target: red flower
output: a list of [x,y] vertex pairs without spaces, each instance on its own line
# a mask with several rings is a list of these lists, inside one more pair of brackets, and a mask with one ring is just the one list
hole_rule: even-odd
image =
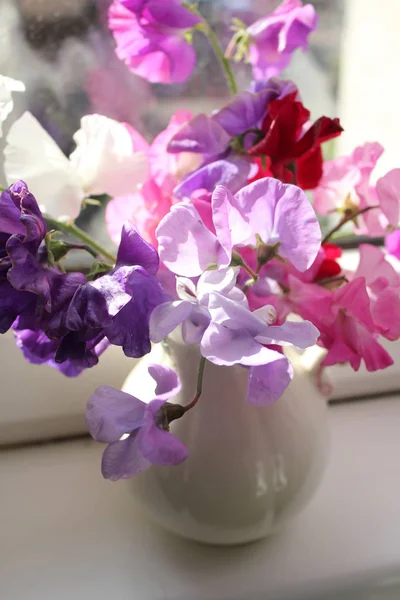
[[268,156],[271,162],[270,168],[275,177],[286,183],[290,183],[294,181],[293,170],[296,174],[296,182],[302,189],[314,189],[318,184],[322,175],[322,165],[323,161],[321,143],[338,136],[343,130],[338,119],[331,119],[324,116],[319,119],[302,134],[303,129],[310,117],[310,112],[296,98],[297,92],[293,92],[283,98],[270,102],[268,106],[268,112],[262,124],[262,131],[266,134],[264,138],[249,150],[249,154],[253,156]]
[[330,279],[335,277],[339,275],[341,271],[341,266],[334,260],[341,257],[342,253],[341,249],[334,244],[326,243],[321,246],[325,253],[324,259],[315,277],[315,281]]

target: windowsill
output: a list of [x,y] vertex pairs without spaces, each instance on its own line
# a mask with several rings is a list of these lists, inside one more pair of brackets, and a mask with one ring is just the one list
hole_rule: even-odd
[[[162,600],[258,600],[265,597],[269,600],[355,600],[400,598],[400,591],[393,591],[393,576],[400,575],[400,521],[398,514],[400,487],[400,438],[397,431],[400,418],[400,400],[392,398],[371,402],[361,402],[331,407],[332,452],[324,479],[315,497],[305,510],[279,534],[262,542],[235,548],[213,548],[184,541],[164,532],[148,521],[133,505],[126,482],[114,484],[102,480],[99,470],[101,446],[86,440],[0,451],[0,478],[4,483],[0,500],[2,539],[0,550],[1,597],[8,600],[63,600],[91,598],[97,599]],[[353,588],[359,592],[340,596],[342,592]],[[368,585],[369,595],[362,591]]]

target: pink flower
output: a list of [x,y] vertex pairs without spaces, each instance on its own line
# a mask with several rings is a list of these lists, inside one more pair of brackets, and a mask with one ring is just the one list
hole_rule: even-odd
[[388,225],[397,226],[400,212],[400,169],[394,169],[381,178],[373,185],[370,180],[375,166],[383,151],[382,145],[376,143],[368,143],[356,148],[351,155],[340,157],[334,160],[325,162],[323,168],[323,176],[318,186],[314,191],[314,207],[317,213],[325,215],[335,212],[345,214],[349,211],[356,211],[379,205],[379,209],[374,208],[357,217],[356,233],[377,236],[384,234]]
[[127,126],[135,149],[146,152],[149,160],[150,170],[150,176],[139,192],[114,198],[108,203],[106,211],[106,223],[108,232],[114,243],[119,244],[123,224],[128,221],[133,222],[145,240],[156,246],[155,230],[161,220],[168,212],[173,202],[172,191],[177,183],[182,161],[181,155],[167,153],[166,148],[171,138],[182,125],[191,118],[191,113],[181,110],[174,114],[167,128],[156,137],[151,146],[146,141],[133,127]]
[[400,277],[392,265],[386,259],[386,255],[380,248],[367,244],[361,244],[359,247],[360,259],[358,267],[352,278],[364,277],[371,303],[371,314],[375,325],[380,334],[391,341],[399,340],[400,334]]
[[196,25],[200,21],[197,17],[182,6],[180,0],[144,0],[140,2],[127,0],[114,0],[109,9],[109,26],[114,36],[117,45],[116,52],[118,57],[125,62],[132,72],[153,83],[178,83],[186,81],[194,69],[196,57],[194,49],[184,38],[184,31]]
[[379,330],[372,317],[371,310],[371,303],[367,290],[365,277],[358,277],[342,287],[332,291],[317,285],[304,283],[293,276],[289,276],[290,297],[295,311],[305,319],[310,320],[320,331],[319,344],[329,350],[322,364],[328,366],[349,361],[354,370],[358,370],[363,359],[368,372],[385,368],[393,364],[393,360],[383,347],[376,340]]
[[309,34],[316,29],[318,19],[314,7],[310,4],[303,5],[301,0],[285,0],[267,17],[260,19],[247,28],[247,32],[250,37],[250,55],[249,59],[253,66],[253,72],[255,79],[266,79],[280,74],[283,69],[289,64],[292,54],[298,47],[307,50]]

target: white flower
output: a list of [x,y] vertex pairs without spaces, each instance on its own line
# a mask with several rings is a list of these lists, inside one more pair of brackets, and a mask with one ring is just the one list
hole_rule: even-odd
[[25,91],[25,85],[20,81],[4,76],[0,75],[0,136],[2,136],[2,124],[6,119],[11,112],[13,108],[13,103],[12,92],[16,91],[21,92]]
[[74,219],[79,215],[82,200],[89,195],[108,194],[112,196],[134,193],[139,185],[144,182],[148,174],[148,159],[145,152],[135,152],[130,134],[123,124],[103,116],[94,114],[83,117],[81,121],[81,128],[73,135],[77,146],[68,159],[58,146],[31,113],[27,112],[12,125],[6,140],[4,171],[9,185],[20,179],[24,180],[37,198],[43,212],[57,219]]

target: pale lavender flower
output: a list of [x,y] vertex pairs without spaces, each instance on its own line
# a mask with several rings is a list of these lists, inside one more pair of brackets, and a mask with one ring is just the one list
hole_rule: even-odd
[[260,238],[264,244],[272,245],[279,244],[279,254],[290,261],[299,271],[304,271],[313,263],[320,247],[321,233],[317,218],[304,192],[298,187],[288,184],[284,184],[273,178],[263,178],[241,189],[234,197],[225,186],[217,186],[212,196],[212,216],[215,233],[208,229],[194,206],[184,202],[176,204],[160,223],[156,232],[161,260],[171,271],[179,275],[194,277],[199,275],[210,267],[225,268],[231,264],[233,247],[255,246]]
[[182,407],[167,404],[167,400],[177,394],[181,387],[177,374],[172,369],[159,365],[149,365],[149,373],[156,383],[154,398],[148,404],[131,395],[108,386],[100,386],[88,401],[86,416],[86,420],[90,434],[97,441],[109,444],[102,455],[102,473],[105,478],[113,481],[129,478],[149,468],[152,464],[161,465],[174,465],[183,462],[189,454],[185,445],[168,431],[169,422],[184,415]]
[[183,277],[177,277],[176,288],[179,299],[161,304],[154,309],[150,318],[150,337],[153,342],[157,343],[161,341],[182,323],[182,336],[184,341],[189,344],[200,343],[204,333],[209,325],[211,318],[208,309],[209,293],[217,291],[240,302],[244,301],[246,296],[235,286],[238,273],[237,267],[225,270],[215,271],[208,271],[202,274],[196,286],[191,279]]
[[269,77],[279,75],[284,68],[289,64],[292,54],[296,49],[301,48],[305,51],[308,47],[308,37],[317,27],[318,19],[314,7],[310,4],[303,5],[302,0],[284,0],[270,15],[257,21],[247,28],[246,32],[249,37],[249,59],[253,67],[253,74],[256,79],[265,79]]

